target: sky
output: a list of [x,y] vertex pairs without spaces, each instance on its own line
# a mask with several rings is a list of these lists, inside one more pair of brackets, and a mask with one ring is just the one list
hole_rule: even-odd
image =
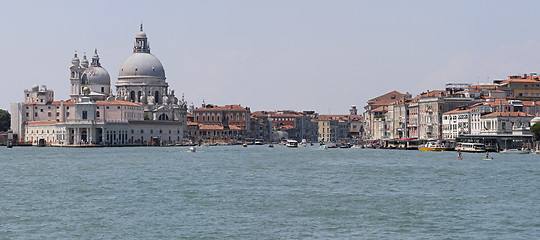
[[435,0],[417,1],[360,1],[273,0],[269,1],[198,0],[188,1],[9,1],[3,2],[0,17],[1,37],[0,58],[1,84],[0,109],[10,110],[10,103],[23,102],[23,91],[35,85],[44,85],[55,91],[55,100],[69,99],[69,66],[75,50],[81,56],[85,51],[89,58],[97,47],[102,65],[110,74],[113,91],[121,64],[131,53],[136,34],[142,22],[151,47],[151,51],[163,64],[169,86],[179,98],[183,93],[187,102],[199,106],[203,102],[220,105],[235,104],[250,107],[252,112],[260,110],[313,110],[321,114],[347,114],[351,105],[356,105],[362,112],[367,100],[394,90],[415,95],[427,90],[443,89],[446,83],[486,83],[512,75],[535,72],[540,72],[540,19],[538,15],[540,1],[439,1]]

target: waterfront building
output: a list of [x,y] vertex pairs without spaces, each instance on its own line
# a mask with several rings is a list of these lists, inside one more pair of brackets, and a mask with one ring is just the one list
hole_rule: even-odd
[[408,113],[408,121],[407,126],[408,138],[418,138],[418,115],[419,117],[418,110],[418,102],[412,101],[408,104],[409,115]]
[[[18,137],[18,142],[24,142],[36,145],[56,145],[60,146],[79,145],[144,145],[173,144],[180,143],[183,139],[186,126],[186,113],[187,107],[184,100],[179,101],[174,95],[174,91],[168,91],[168,85],[165,81],[165,75],[162,64],[151,54],[147,40],[141,25],[141,30],[137,33],[134,50],[134,54],[125,61],[120,70],[116,96],[111,93],[109,73],[102,66],[96,48],[90,65],[85,55],[81,62],[75,54],[71,61],[70,72],[70,99],[65,101],[54,101],[54,91],[47,89],[44,85],[40,88],[36,86],[24,91],[24,102],[12,104],[12,130]],[[126,89],[141,91],[141,97],[137,99],[126,98]],[[146,92],[155,94],[150,97],[144,97]]]
[[305,139],[309,141],[317,141],[317,132],[318,130],[317,123],[312,121],[316,115],[314,111],[308,111],[300,112],[289,110],[283,110],[279,111],[261,111],[255,112],[251,115],[259,126],[253,131],[259,132],[259,134],[251,133],[254,137],[258,135],[261,139],[274,141],[281,140],[270,133],[274,132],[286,132],[287,138],[299,141]]
[[530,135],[530,122],[535,116],[530,114],[519,112],[493,112],[482,116],[480,121],[483,129],[480,132],[481,135]]
[[470,106],[481,101],[470,98],[448,97],[448,92],[444,91],[429,91],[417,97],[416,101],[418,102],[418,139],[443,139],[442,128],[442,114],[449,111],[457,108],[461,106]]
[[350,115],[318,115],[315,120],[318,125],[318,142],[349,142],[350,140],[349,130],[350,126],[348,119]]
[[188,135],[192,142],[197,143],[205,142],[216,143],[235,143],[238,141],[244,141],[247,136],[248,138],[248,131],[250,128],[250,108],[239,105],[230,105],[220,106],[202,103],[201,107],[193,109],[193,122],[189,124],[191,126]]
[[413,100],[409,98],[403,98],[393,102],[388,105],[388,111],[386,115],[390,131],[389,132],[389,138],[394,139],[409,138],[408,124],[409,122],[409,103]]
[[526,74],[509,76],[506,80],[495,81],[497,84],[498,82],[501,87],[505,87],[509,89],[509,97],[513,97],[517,99],[524,100],[540,100],[540,77],[535,73],[533,73],[529,75]]
[[[364,138],[373,140],[378,139],[382,139],[378,136],[386,134],[381,134],[381,130],[384,125],[381,121],[382,120],[380,114],[382,112],[386,113],[388,105],[393,102],[404,97],[411,98],[410,94],[403,94],[396,91],[392,91],[377,97],[368,100],[368,104],[364,108],[363,118],[364,122]],[[380,108],[382,107],[386,108],[386,110]],[[377,124],[374,123],[377,122]]]

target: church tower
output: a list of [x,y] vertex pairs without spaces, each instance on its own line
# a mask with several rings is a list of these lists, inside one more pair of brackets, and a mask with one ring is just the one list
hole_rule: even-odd
[[77,100],[81,94],[82,86],[81,77],[83,70],[80,64],[80,61],[78,57],[76,51],[73,58],[72,58],[70,70],[70,76],[71,88],[70,94],[71,100]]

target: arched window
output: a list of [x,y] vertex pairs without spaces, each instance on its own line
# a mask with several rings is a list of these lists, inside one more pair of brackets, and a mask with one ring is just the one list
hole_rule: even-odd
[[130,98],[131,102],[135,102],[135,93],[136,92],[132,91],[130,93]]
[[100,118],[98,117],[100,117],[100,112],[98,110],[96,113],[96,117]]
[[137,94],[137,98],[138,100],[136,101],[141,102],[142,102],[141,96],[142,94],[141,90],[140,92],[139,90]]
[[154,95],[155,99],[155,103],[159,103],[160,102],[159,99],[159,92],[157,91],[155,91]]
[[161,114],[158,118],[158,120],[169,120],[169,118],[167,114]]

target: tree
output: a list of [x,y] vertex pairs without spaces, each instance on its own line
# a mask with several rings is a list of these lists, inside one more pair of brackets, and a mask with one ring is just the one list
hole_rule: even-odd
[[0,109],[0,132],[4,132],[10,129],[11,120],[11,116],[10,113],[4,110]]
[[534,124],[530,129],[533,134],[534,134],[533,138],[535,139],[533,140],[539,141],[540,139],[540,122],[538,122]]

